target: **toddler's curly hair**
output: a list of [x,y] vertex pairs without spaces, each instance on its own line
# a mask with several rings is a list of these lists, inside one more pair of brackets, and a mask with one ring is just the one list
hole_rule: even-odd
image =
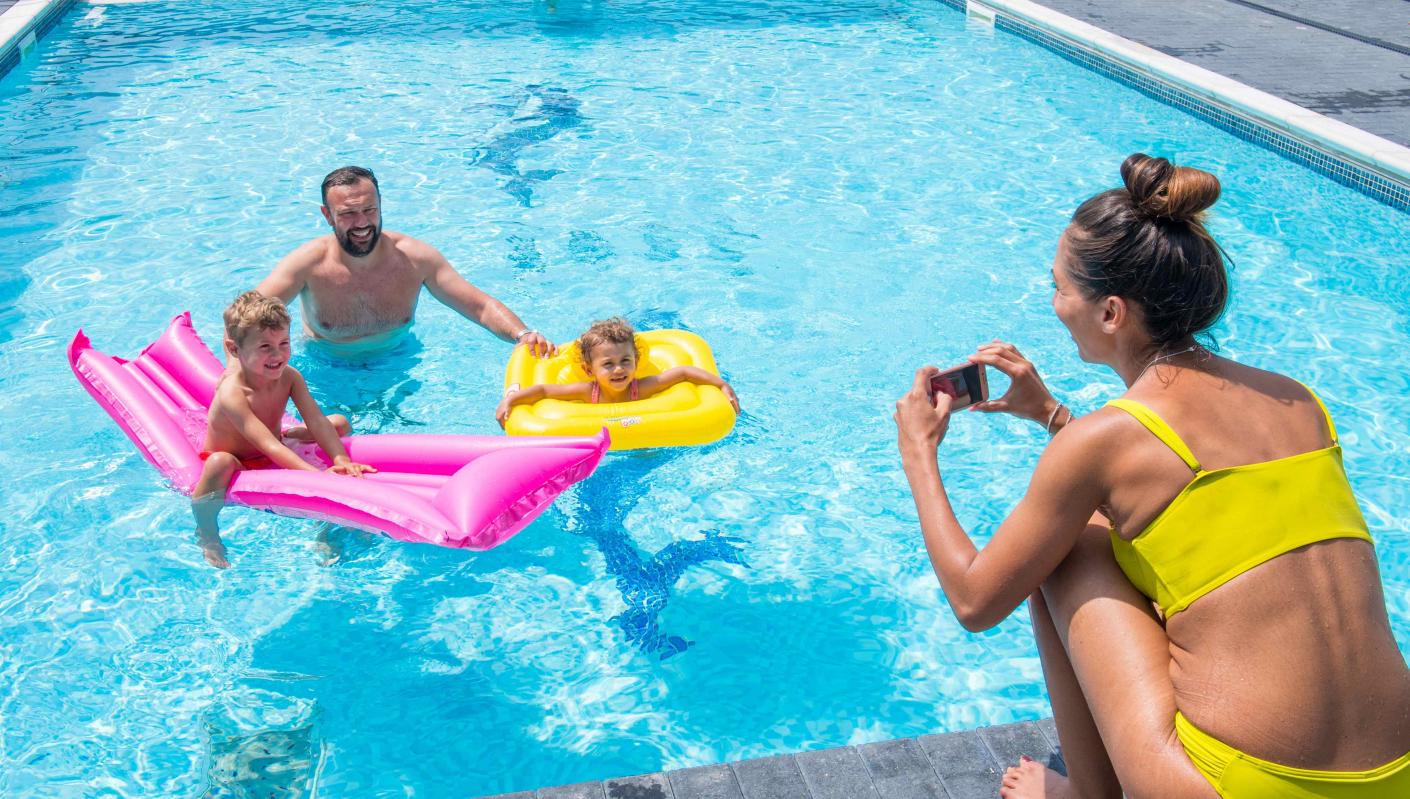
[[634,329],[623,317],[613,317],[594,322],[585,333],[581,335],[578,341],[580,358],[585,370],[590,370],[592,349],[602,344],[631,344],[634,353],[638,352]]
[[291,317],[283,302],[277,298],[267,297],[256,291],[252,290],[243,293],[237,297],[225,311],[223,315],[226,337],[234,341],[237,346],[243,343],[246,336],[257,330],[269,330],[288,329],[291,323]]

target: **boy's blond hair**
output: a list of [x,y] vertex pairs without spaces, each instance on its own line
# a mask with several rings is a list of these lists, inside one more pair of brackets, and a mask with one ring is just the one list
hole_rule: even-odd
[[290,314],[282,301],[277,298],[267,297],[256,291],[252,290],[239,295],[224,312],[225,336],[239,346],[250,333],[259,330],[276,330],[289,328],[291,321]]
[[631,344],[634,353],[638,352],[634,328],[622,317],[614,317],[594,322],[578,341],[580,358],[585,369],[590,371],[592,349],[603,344]]

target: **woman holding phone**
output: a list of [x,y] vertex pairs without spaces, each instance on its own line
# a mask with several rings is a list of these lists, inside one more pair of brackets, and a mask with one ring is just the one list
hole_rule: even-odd
[[1001,370],[1013,381],[1004,396],[975,407],[1030,419],[1054,432],[1021,502],[978,551],[950,509],[936,451],[947,430],[951,399],[928,389],[935,368],[922,368],[896,408],[899,447],[932,564],[958,620],[972,632],[992,627],[1027,598],[1069,777],[1026,760],[1004,774],[1002,797],[1163,797],[1410,797],[1410,673],[1390,630],[1373,544],[1343,471],[1335,427],[1318,398],[1295,380],[1216,356],[1195,341],[1223,314],[1228,282],[1222,252],[1203,225],[1202,214],[1219,196],[1219,182],[1210,174],[1137,153],[1121,165],[1124,185],[1083,202],[1056,246],[1053,306],[1085,361],[1111,367],[1128,387],[1120,399],[1076,420],[1047,390],[1031,364],[1009,343],[984,344],[970,360]]

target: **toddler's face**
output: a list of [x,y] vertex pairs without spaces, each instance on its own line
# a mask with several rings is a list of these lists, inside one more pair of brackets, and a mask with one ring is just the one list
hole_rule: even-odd
[[625,391],[634,377],[637,367],[637,352],[631,343],[609,343],[598,344],[592,349],[588,372],[604,388],[617,392]]
[[289,332],[288,328],[256,330],[246,334],[241,342],[235,343],[234,352],[245,374],[271,380],[281,377],[290,357],[291,349]]

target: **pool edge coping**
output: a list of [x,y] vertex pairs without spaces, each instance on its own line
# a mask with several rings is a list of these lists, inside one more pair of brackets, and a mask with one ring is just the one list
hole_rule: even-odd
[[0,79],[19,65],[63,16],[79,0],[18,0],[15,4],[0,14]]
[[[937,0],[967,15],[993,25],[1001,15],[1076,47],[1119,67],[1183,93],[1191,100],[1209,105],[1276,135],[1280,135],[1397,186],[1401,192],[1378,190],[1363,180],[1350,179],[1280,146],[1273,150],[1399,210],[1410,210],[1410,200],[1394,195],[1402,193],[1410,198],[1410,149],[1396,143],[1208,69],[1200,67],[1029,0]],[[1064,57],[1066,53],[1046,42],[1018,34]],[[1106,76],[1145,92],[1145,88],[1110,73]],[[1196,116],[1225,129],[1229,128],[1196,112]],[[1232,131],[1243,138],[1251,137]]]

